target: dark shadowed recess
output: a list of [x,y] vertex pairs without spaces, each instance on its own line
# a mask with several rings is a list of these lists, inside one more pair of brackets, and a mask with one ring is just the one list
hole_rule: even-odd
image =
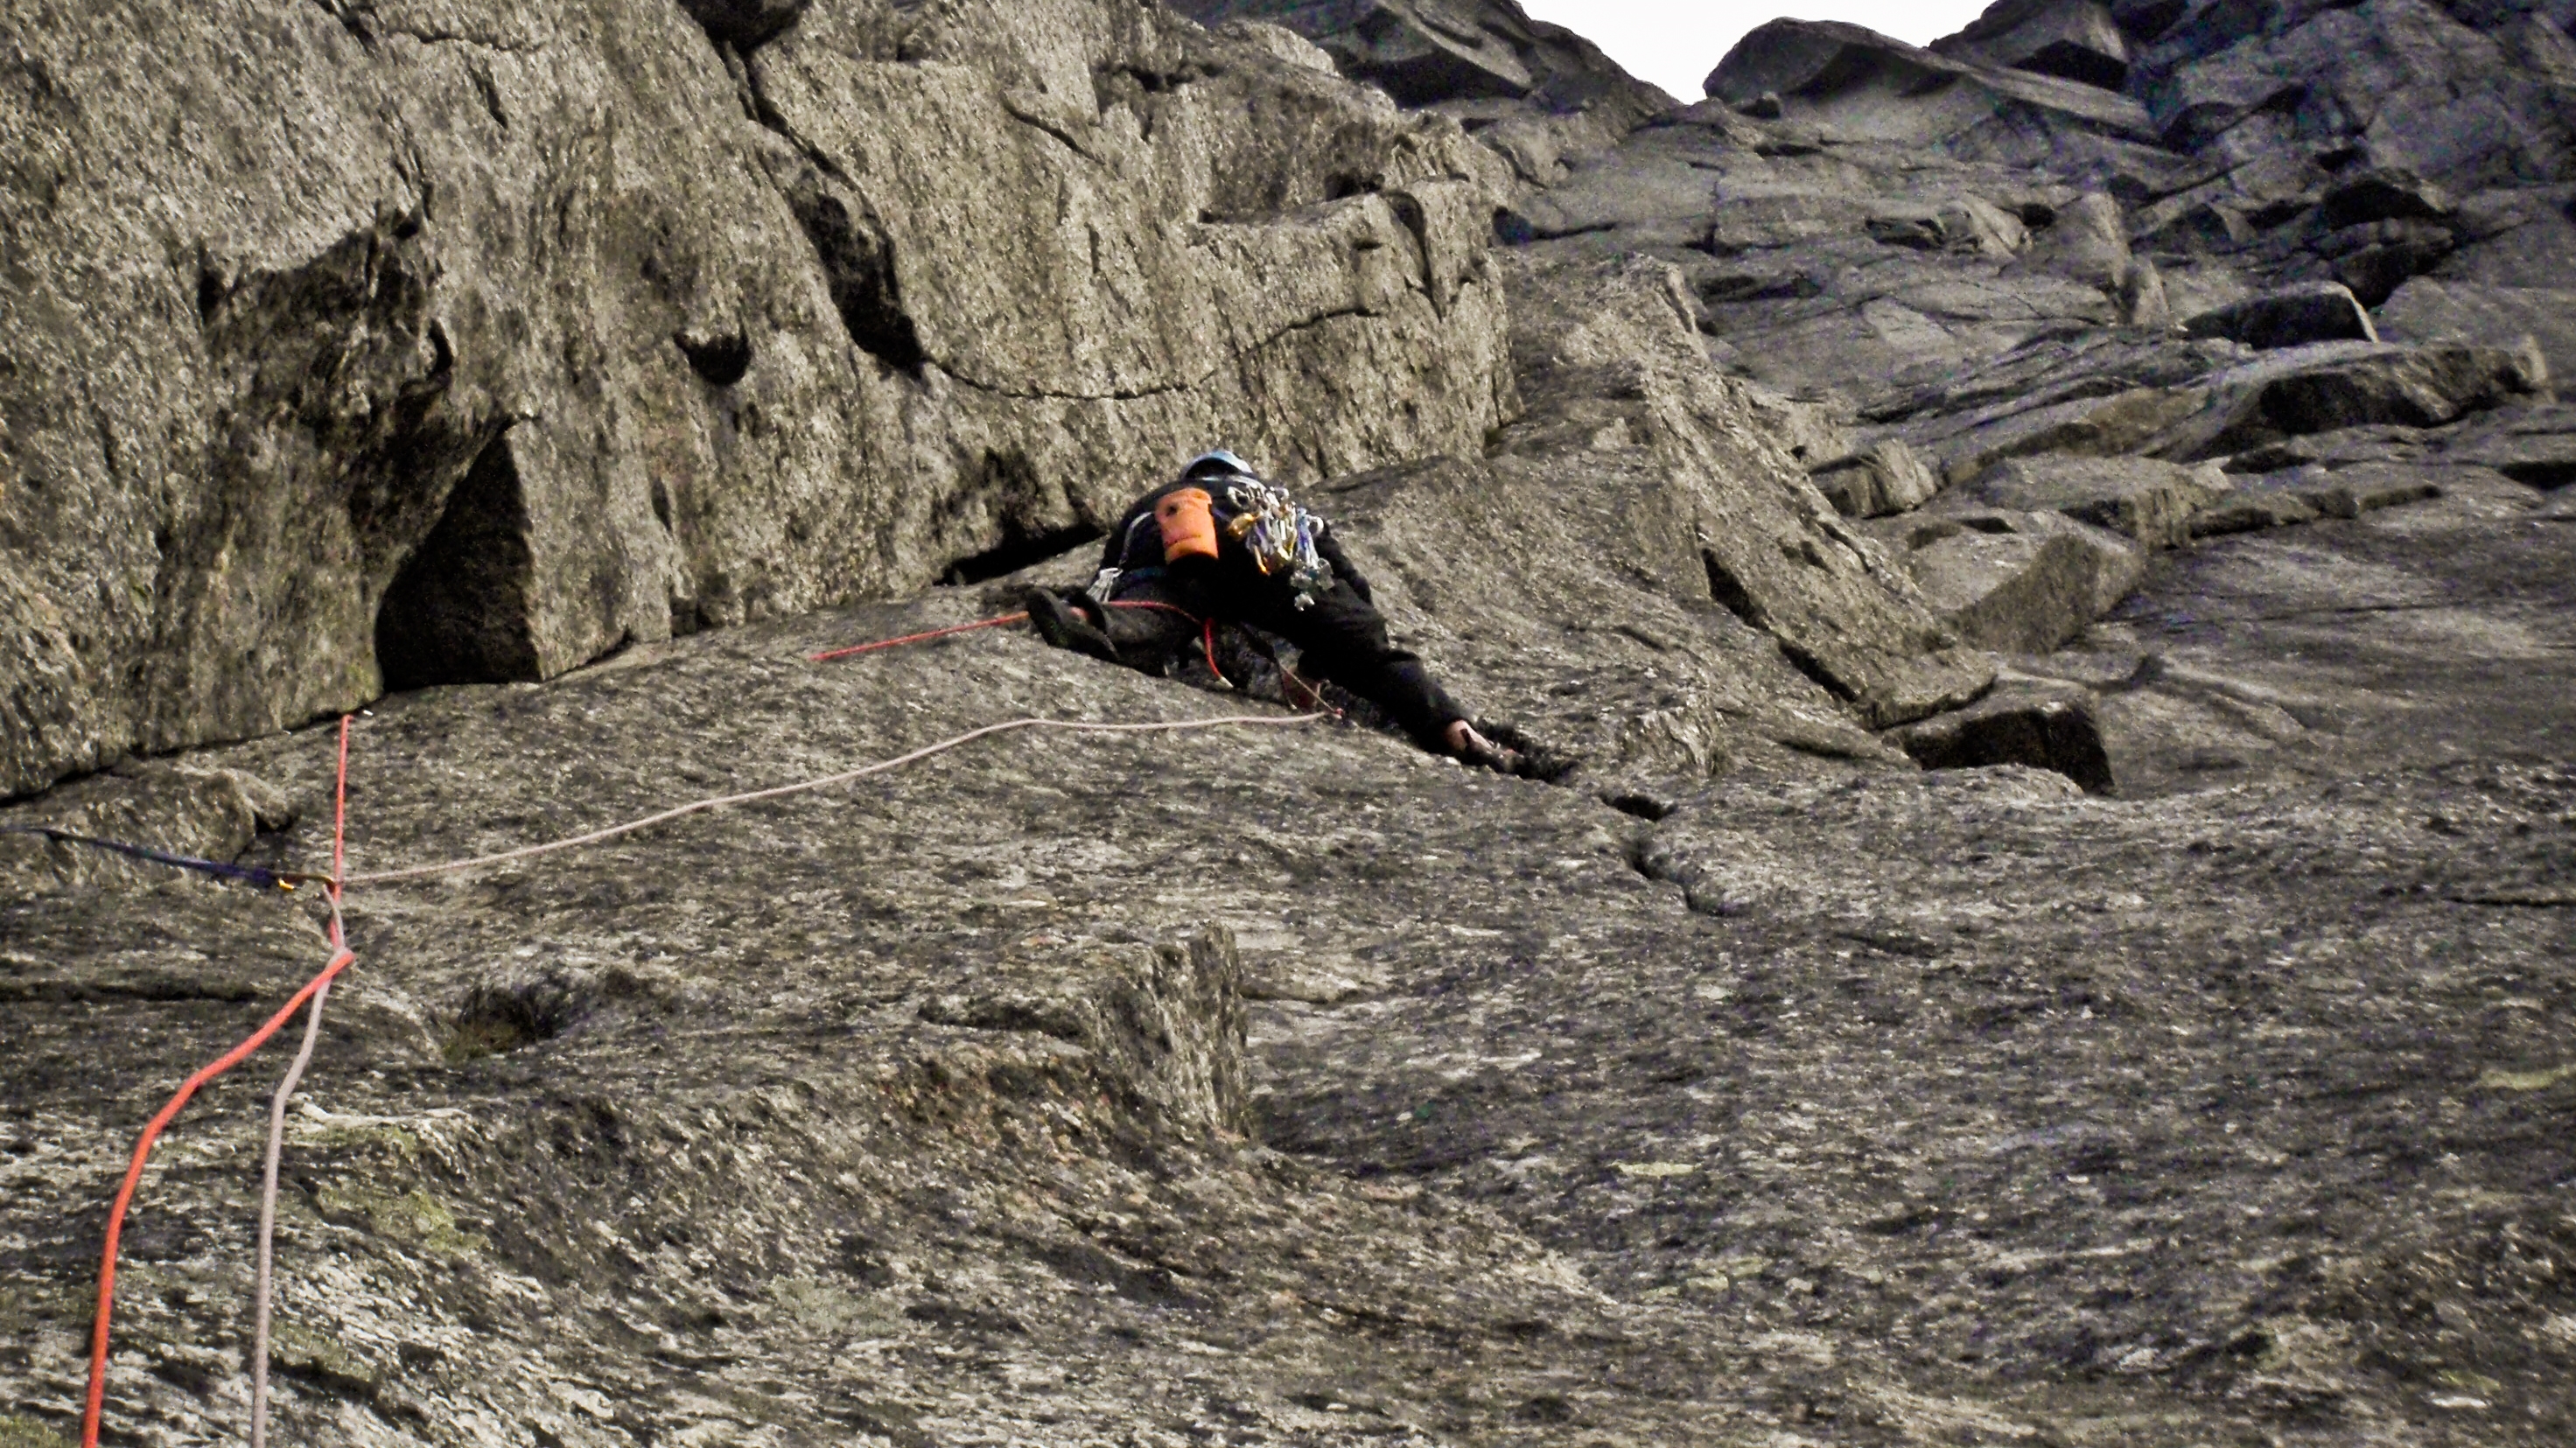
[[533,561],[521,481],[506,432],[487,445],[452,495],[440,520],[396,576],[377,611],[376,652],[388,691],[437,685],[535,680],[541,677],[531,618]]
[[1096,526],[1081,524],[1068,528],[1030,533],[1007,525],[1005,539],[991,549],[954,561],[941,577],[942,584],[975,584],[995,579],[1073,551],[1100,539],[1104,532]]
[[1026,454],[1018,450],[987,451],[946,513],[947,526],[978,542],[998,531],[998,537],[981,551],[954,559],[940,576],[949,585],[984,583],[1074,550],[1103,537],[1105,531],[1042,479]]
[[901,300],[891,241],[863,200],[810,167],[783,194],[808,237],[827,280],[833,303],[853,344],[895,371],[918,377],[927,360],[914,323]]

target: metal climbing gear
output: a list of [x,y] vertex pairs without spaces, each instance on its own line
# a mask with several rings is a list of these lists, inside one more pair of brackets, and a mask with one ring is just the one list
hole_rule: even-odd
[[1264,576],[1285,572],[1295,593],[1294,606],[1301,610],[1312,606],[1316,595],[1330,588],[1335,578],[1331,566],[1321,558],[1316,542],[1325,522],[1289,498],[1285,492],[1250,474],[1239,474],[1225,483],[1225,508],[1232,516],[1226,527],[1228,534],[1242,541]]

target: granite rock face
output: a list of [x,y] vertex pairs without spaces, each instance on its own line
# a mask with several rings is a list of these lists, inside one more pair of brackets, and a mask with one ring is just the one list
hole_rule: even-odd
[[[0,333],[1,678],[0,1049],[0,1446],[56,1448],[75,1434],[101,1219],[138,1123],[321,963],[319,904],[78,849],[45,826],[276,869],[330,858],[334,731],[271,726],[359,700],[349,837],[360,873],[478,855],[854,768],[1018,718],[1209,726],[1158,734],[1004,733],[881,775],[685,816],[585,849],[350,891],[351,974],[286,1135],[274,1432],[305,1443],[1726,1443],[2561,1444],[2576,1435],[2576,1030],[2576,410],[2560,400],[2570,248],[2568,4],[2006,3],[1934,47],[1784,20],[1719,62],[1710,100],[1671,110],[1509,3],[1227,4],[1214,29],[1125,2],[337,4],[24,14],[0,92]],[[818,665],[816,651],[988,618],[1028,582],[1079,583],[1103,511],[1210,437],[1253,454],[1334,522],[1404,641],[1497,733],[1547,750],[1549,783],[1465,771],[1349,716],[1295,720],[1294,652],[1229,629],[1149,677],[993,630]],[[274,1052],[209,1089],[164,1144],[125,1237],[107,1441],[178,1445],[242,1433],[255,1171]]]
[[1212,27],[1236,18],[1265,21],[1292,29],[1321,44],[1345,74],[1378,86],[1400,104],[1415,107],[1481,99],[1526,100],[1548,111],[1569,112],[1596,106],[1630,111],[1632,121],[1669,106],[1670,98],[1633,78],[1589,41],[1562,26],[1532,20],[1513,0],[1182,0],[1173,7]]
[[1510,409],[1500,293],[1481,262],[1499,165],[1456,130],[1148,6],[1080,0],[1024,5],[655,5],[599,0],[531,7],[402,2],[359,7],[131,4],[15,15],[6,133],[14,296],[5,311],[6,439],[0,793],[20,792],[120,755],[269,730],[369,699],[383,686],[553,676],[625,645],[902,590],[1098,525],[1133,482],[1221,436],[1302,478],[1475,446]]
[[2370,315],[2350,290],[2339,283],[2327,282],[2253,296],[2184,320],[2185,331],[2196,337],[2225,337],[2259,349],[2346,340],[2381,341]]
[[1508,164],[1518,187],[1544,187],[1563,179],[1572,163],[1596,156],[1675,104],[1672,96],[1630,75],[1585,38],[1561,26],[1532,20],[1515,0],[1173,0],[1173,7],[1221,30],[1249,25],[1282,27],[1315,43],[1343,75],[1378,88],[1403,106],[1454,118]]
[[2129,65],[2129,43],[2110,7],[2093,0],[2000,0],[1959,33],[1933,43],[1936,52],[2073,80],[2116,91],[2122,88]]
[[[1781,20],[1751,32],[1708,78],[1708,100],[1656,120],[1555,186],[1513,202],[1522,245],[1567,256],[1647,254],[1672,263],[1689,286],[1712,361],[1841,426],[1845,449],[1809,463],[1839,509],[1859,517],[2069,507],[2156,547],[2295,518],[2347,516],[2442,491],[2443,478],[2272,479],[2265,459],[2304,440],[2389,428],[2433,432],[2549,412],[2563,275],[2576,266],[2569,207],[2567,14],[2545,8],[2484,12],[2383,4],[2325,8],[2013,2],[1927,50],[1848,25]],[[1949,616],[2013,577],[2004,597],[2078,599],[2082,589],[2041,585],[2043,549],[2004,530],[1934,550],[1962,556],[1937,610]],[[1989,497],[2004,472],[2151,476],[2168,461],[2263,481],[2240,500],[2193,487],[2094,488],[2079,502],[2017,486]],[[1856,461],[1894,444],[1924,461],[1941,495],[1890,482],[1902,471]],[[2007,630],[2016,640],[2070,639],[2091,617],[2080,612]],[[1900,524],[1883,537],[1939,542]]]

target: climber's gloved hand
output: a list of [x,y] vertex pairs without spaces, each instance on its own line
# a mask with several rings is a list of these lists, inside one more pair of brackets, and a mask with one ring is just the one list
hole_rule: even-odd
[[1484,736],[1468,720],[1460,719],[1450,723],[1444,735],[1444,742],[1450,754],[1466,763],[1505,774],[1520,774],[1525,770],[1521,753]]

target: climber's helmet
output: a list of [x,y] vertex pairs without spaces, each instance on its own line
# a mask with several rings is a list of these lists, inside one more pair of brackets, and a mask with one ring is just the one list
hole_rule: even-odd
[[1200,454],[1189,461],[1182,470],[1181,477],[1185,480],[1224,476],[1258,477],[1256,471],[1235,453],[1221,448]]

